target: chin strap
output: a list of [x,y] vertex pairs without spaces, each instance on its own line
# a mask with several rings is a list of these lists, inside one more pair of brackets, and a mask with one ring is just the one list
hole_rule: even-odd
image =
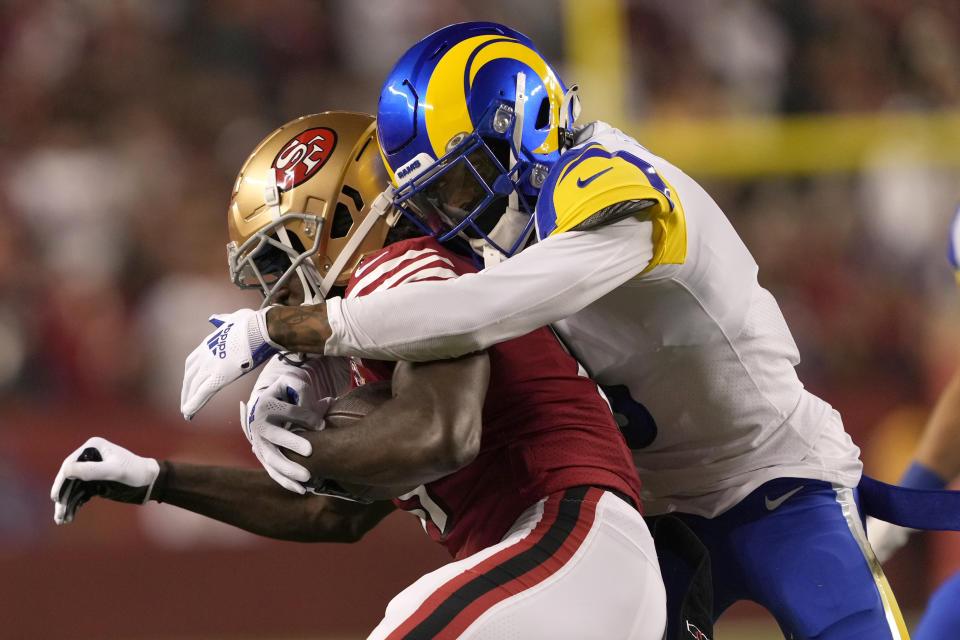
[[503,253],[492,245],[491,241],[500,247],[511,248],[521,240],[521,245],[526,241],[526,236],[532,231],[532,227],[527,228],[530,219],[530,215],[515,208],[508,206],[496,225],[487,235],[488,239],[469,239],[471,247],[483,257],[485,269],[498,264],[507,258]]
[[[526,226],[530,217],[520,211],[519,196],[515,189],[509,194],[507,209],[487,236],[491,241],[502,247],[513,247]],[[527,98],[525,91],[525,72],[517,72],[516,83],[516,93],[514,105],[514,119],[508,171],[513,171],[518,161],[516,154],[521,150],[525,109]],[[483,257],[485,268],[493,266],[503,261],[506,256],[484,239],[470,239],[470,243],[473,249]]]
[[327,293],[334,284],[348,262],[379,219],[384,216],[386,217],[387,225],[391,227],[395,224],[401,213],[399,209],[393,207],[393,187],[389,187],[378,196],[371,205],[370,210],[346,243],[319,285],[321,300],[325,298]]
[[[522,143],[523,127],[525,110],[525,106],[527,99],[525,92],[525,73],[521,71],[517,73],[516,84],[516,92],[514,108],[514,121],[512,133],[512,144],[510,150],[510,154],[508,172],[512,172],[519,160],[514,153],[519,153]],[[508,209],[519,210],[519,205],[518,194],[516,190],[513,190],[508,197]]]
[[579,86],[574,83],[565,93],[561,103],[559,128],[560,136],[560,144],[563,149],[573,145],[573,137],[572,128],[581,113],[581,104],[578,94]]

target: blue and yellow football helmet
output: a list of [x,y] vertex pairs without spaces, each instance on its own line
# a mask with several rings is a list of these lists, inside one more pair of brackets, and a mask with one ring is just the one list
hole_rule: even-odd
[[[528,236],[537,195],[549,171],[571,139],[575,90],[568,91],[553,68],[548,64],[526,36],[496,23],[472,22],[448,26],[424,38],[405,53],[389,74],[379,99],[377,131],[382,155],[396,188],[395,203],[428,232],[445,241],[457,235],[468,237],[476,251],[483,244],[508,257],[520,249]],[[508,204],[515,219],[519,211],[520,225],[513,219],[511,233],[496,232]]]

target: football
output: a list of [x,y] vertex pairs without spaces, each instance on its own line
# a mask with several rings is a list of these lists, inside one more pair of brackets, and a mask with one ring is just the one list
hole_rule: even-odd
[[[387,381],[380,381],[357,387],[334,400],[324,417],[324,428],[342,429],[349,428],[391,398],[391,383]],[[336,487],[340,487],[346,495],[364,502],[390,499],[410,491],[414,487],[390,487],[378,486],[374,487],[338,481],[326,480],[322,492],[336,494]],[[389,442],[382,445],[389,446]]]
[[391,397],[391,383],[387,381],[379,381],[354,388],[334,400],[324,417],[325,427],[340,428],[349,427],[381,405]]

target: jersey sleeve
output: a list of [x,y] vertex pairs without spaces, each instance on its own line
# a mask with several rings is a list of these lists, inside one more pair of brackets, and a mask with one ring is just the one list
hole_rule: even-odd
[[435,248],[428,246],[421,246],[417,243],[404,243],[401,251],[387,250],[359,267],[351,278],[346,293],[346,298],[355,298],[365,296],[376,291],[391,289],[405,283],[424,281],[454,279],[467,271],[459,260],[443,254]]
[[[421,238],[402,242],[390,246],[361,264],[352,275],[346,290],[345,297],[350,300],[361,299],[368,295],[390,290],[407,283],[453,280],[466,273],[476,271],[473,267],[453,254],[444,250],[434,243],[433,238]],[[350,366],[351,384],[355,387],[378,381],[391,380],[396,359],[380,358],[366,354],[355,354],[349,358]]]
[[589,231],[572,231],[542,241],[494,267],[451,280],[414,282],[360,297],[332,298],[326,304],[332,335],[324,347],[327,355],[349,355],[390,360],[426,361],[454,357],[482,349],[519,336],[573,314],[643,271],[652,257],[651,222],[631,218]]
[[541,240],[573,230],[584,230],[611,223],[629,216],[651,221],[654,254],[647,271],[660,264],[682,264],[686,257],[686,225],[682,205],[671,187],[649,162],[625,150],[611,152],[601,144],[592,143],[570,152],[551,171],[541,191],[535,214],[538,236]]

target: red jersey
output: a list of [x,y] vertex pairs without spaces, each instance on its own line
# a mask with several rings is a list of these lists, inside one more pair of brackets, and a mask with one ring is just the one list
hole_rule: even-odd
[[[596,384],[583,374],[577,361],[567,354],[551,330],[545,327],[489,348],[490,380],[483,411],[481,443],[477,457],[464,468],[395,499],[396,506],[419,515],[427,532],[459,559],[499,542],[522,512],[541,498],[573,486],[590,485],[615,489],[629,496],[639,508],[639,483],[629,451]],[[346,298],[359,297],[378,289],[391,288],[405,282],[454,278],[477,271],[473,264],[428,236],[395,243],[363,260],[348,284]],[[354,386],[391,378],[394,362],[351,358]]]

